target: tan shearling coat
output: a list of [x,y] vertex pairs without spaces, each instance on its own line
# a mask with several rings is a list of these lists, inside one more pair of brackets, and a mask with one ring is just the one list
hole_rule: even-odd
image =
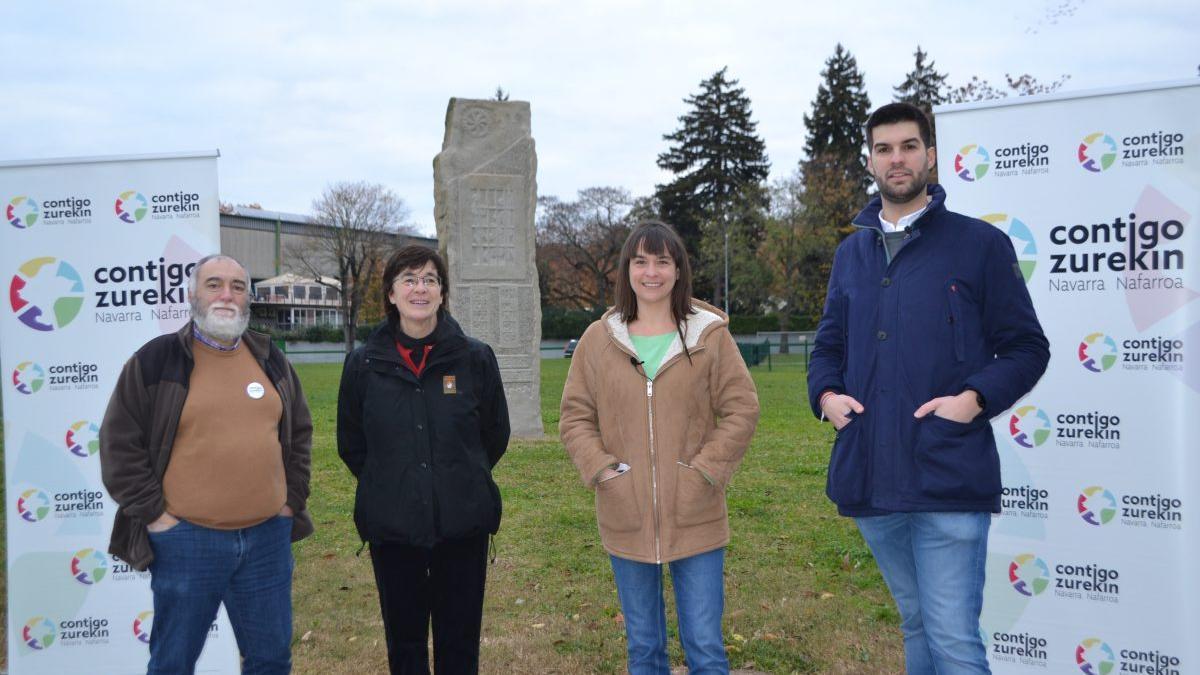
[[[685,320],[683,343],[676,337],[652,382],[640,366],[625,323],[613,309],[588,328],[576,346],[561,402],[560,437],[586,485],[595,490],[597,517],[603,545],[614,556],[641,562],[664,563],[720,548],[730,541],[725,491],[750,442],[760,415],[756,389],[730,332],[726,316],[714,307],[693,299],[694,313]],[[627,472],[599,483],[595,479],[606,468],[622,462],[632,467]],[[692,360],[682,351],[685,343]]]

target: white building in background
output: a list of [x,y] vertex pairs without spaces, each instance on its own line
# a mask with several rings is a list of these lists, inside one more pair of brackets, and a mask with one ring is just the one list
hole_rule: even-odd
[[[344,321],[340,309],[340,285],[333,276],[322,276],[323,284],[296,274],[302,270],[291,258],[293,251],[303,248],[315,238],[321,237],[325,226],[313,222],[309,216],[237,206],[220,213],[221,252],[239,260],[249,272],[254,290],[252,301],[252,314],[257,325],[268,324],[274,328],[288,330],[318,325],[341,326]],[[396,242],[397,247],[413,243],[437,249],[437,239],[400,233]],[[324,275],[336,275],[336,269],[321,269]]]
[[252,315],[257,323],[267,323],[280,330],[289,330],[318,325],[338,327],[342,325],[343,319],[340,307],[340,285],[337,279],[323,276],[320,281],[290,273],[286,273],[254,283],[252,299]]

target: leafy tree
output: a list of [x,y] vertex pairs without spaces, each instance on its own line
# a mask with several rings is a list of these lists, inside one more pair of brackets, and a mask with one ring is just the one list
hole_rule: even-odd
[[725,67],[700,83],[700,92],[683,99],[691,108],[679,118],[680,126],[675,132],[663,136],[670,144],[667,151],[659,155],[656,165],[676,176],[669,184],[657,186],[655,195],[661,205],[662,218],[676,227],[697,263],[696,286],[698,294],[713,298],[717,304],[723,302],[724,262],[717,266],[710,256],[699,255],[718,240],[723,251],[725,235],[730,231],[734,203],[743,196],[745,187],[761,185],[770,171],[763,140],[756,134],[756,122],[752,120],[751,103],[737,80],[728,78]]
[[811,240],[805,236],[804,223],[802,217],[803,207],[801,199],[803,188],[798,175],[775,182],[769,189],[770,206],[766,222],[766,235],[764,244],[760,249],[759,259],[768,274],[770,296],[777,310],[781,329],[785,329],[791,316],[795,314],[801,305],[805,280],[805,249]]
[[[308,238],[308,242],[291,250],[295,269],[325,286],[339,289],[346,353],[353,349],[359,313],[368,292],[371,278],[381,273],[384,259],[398,242],[396,236],[398,232],[412,232],[412,227],[406,224],[408,210],[401,198],[383,185],[359,181],[330,184],[313,204],[312,222],[322,226],[321,236]],[[333,276],[337,283],[323,281],[326,276]]]
[[[864,204],[865,196],[860,188],[846,180],[842,166],[837,159],[820,156],[807,162],[799,180],[803,188],[795,199],[799,204],[799,212],[780,223],[791,230],[793,236],[798,237],[791,263],[796,266],[793,274],[797,285],[792,307],[794,314],[815,325],[822,312],[826,289],[835,250],[842,239],[855,230],[850,221]],[[777,240],[769,238],[768,248],[781,245]]]
[[576,201],[565,202],[553,196],[541,197],[537,230],[537,258],[543,305],[585,309],[598,313],[612,304],[621,248],[631,229],[634,201],[626,189],[609,187],[593,187],[579,191]]
[[[730,203],[726,215],[726,230],[728,235],[729,291],[729,313],[760,313],[769,296],[770,272],[759,259],[758,252],[766,236],[767,228],[766,206],[768,198],[764,188],[757,184],[745,186]],[[722,235],[702,238],[699,261],[701,269],[724,271],[726,256],[726,237]]]
[[818,162],[828,169],[840,169],[845,180],[864,196],[870,183],[864,155],[865,139],[863,127],[869,114],[870,102],[865,89],[863,74],[857,67],[856,60],[839,42],[821,74],[823,78],[812,105],[812,112],[803,117],[807,132],[805,147],[805,159],[801,161],[801,172],[809,174],[809,163]]

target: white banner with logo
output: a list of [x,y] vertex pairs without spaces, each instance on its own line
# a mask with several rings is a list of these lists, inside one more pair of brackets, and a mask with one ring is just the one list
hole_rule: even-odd
[[[145,673],[154,614],[148,578],[106,552],[115,507],[102,486],[98,454],[98,429],[115,380],[127,358],[149,339],[182,326],[189,316],[186,292],[187,273],[199,257],[220,250],[216,152],[188,154],[0,163],[0,273],[8,291],[0,327],[0,367],[3,373],[5,500],[6,504],[9,672],[15,675],[61,673]],[[223,613],[212,629],[197,672],[238,672],[236,645]]]
[[1200,81],[1144,87],[943,107],[936,110],[940,176],[950,209],[985,219],[1009,233],[1052,351],[1049,368],[1037,388],[993,422],[1003,468],[1003,512],[992,521],[982,627],[991,665],[996,673],[1200,673],[1200,540],[1194,507],[1200,497],[1200,289],[1200,232]]

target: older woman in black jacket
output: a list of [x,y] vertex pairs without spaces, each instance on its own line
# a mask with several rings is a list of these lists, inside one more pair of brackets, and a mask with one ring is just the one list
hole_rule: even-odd
[[496,358],[490,346],[467,336],[445,309],[448,292],[446,265],[437,252],[422,246],[407,246],[394,253],[386,264],[382,281],[383,304],[389,318],[346,358],[338,400],[338,453],[358,480],[354,516],[360,537],[370,545],[392,673],[428,673],[428,627],[432,618],[436,673],[477,673],[488,539],[499,527],[502,500],[490,472],[506,449],[510,432],[507,407]]

